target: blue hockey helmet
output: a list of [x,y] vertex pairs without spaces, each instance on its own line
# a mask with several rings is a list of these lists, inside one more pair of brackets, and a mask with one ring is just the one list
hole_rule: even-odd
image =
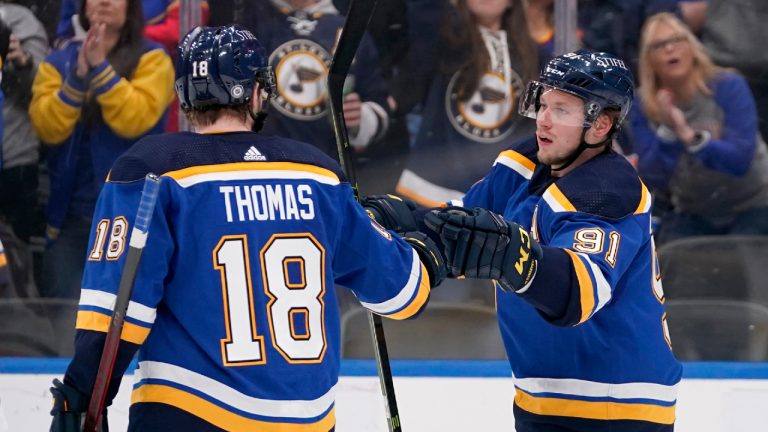
[[549,61],[540,75],[539,80],[530,82],[519,104],[519,113],[523,116],[535,119],[539,106],[539,97],[545,88],[554,88],[575,95],[585,101],[585,110],[584,127],[590,127],[596,118],[606,110],[613,110],[619,113],[616,123],[617,127],[622,122],[628,113],[634,97],[634,80],[631,72],[627,67],[623,60],[612,54],[583,49],[575,52],[558,56]]
[[237,25],[218,27],[198,27],[189,32],[179,45],[175,88],[183,110],[200,109],[217,106],[235,106],[249,103],[256,81],[269,97],[275,94],[275,80],[272,68],[268,65],[265,49],[251,32]]

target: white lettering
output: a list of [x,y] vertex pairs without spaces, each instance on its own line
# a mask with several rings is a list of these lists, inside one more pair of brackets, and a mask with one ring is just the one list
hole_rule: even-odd
[[[226,212],[227,222],[234,222],[235,208],[237,212],[237,222],[279,220],[312,220],[315,216],[314,202],[312,196],[312,187],[306,184],[285,184],[265,185],[220,186],[219,191],[224,197],[224,203]],[[234,195],[234,199],[230,198]]]
[[301,219],[308,220],[314,219],[314,202],[312,199],[312,191],[309,185],[302,184],[298,186],[299,197],[298,201],[300,202],[303,207],[300,212]]
[[219,190],[224,195],[224,199],[225,203],[224,203],[226,211],[227,219],[228,222],[232,222],[232,213],[230,205],[230,195],[234,189],[232,186],[220,186]]
[[251,192],[255,209],[255,216],[257,220],[261,221],[265,221],[269,219],[269,213],[267,207],[267,201],[266,192],[263,185],[255,185],[251,187]]
[[283,196],[282,192],[281,185],[267,185],[267,199],[269,208],[270,218],[274,220],[276,215],[278,219],[283,220],[285,219],[284,214],[284,209]]
[[236,203],[239,219],[242,223],[245,219],[243,210],[246,209],[248,213],[248,220],[253,220],[253,209],[250,195],[247,191],[243,194],[240,186],[235,186],[235,195]]

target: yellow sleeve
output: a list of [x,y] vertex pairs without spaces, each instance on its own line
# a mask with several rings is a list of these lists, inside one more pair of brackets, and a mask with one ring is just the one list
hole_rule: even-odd
[[144,134],[159,121],[172,100],[174,80],[174,71],[171,59],[162,49],[155,49],[144,54],[139,61],[132,79],[128,80],[117,75],[110,65],[106,62],[96,70],[90,84],[102,111],[102,116],[105,122],[116,134],[125,138],[136,138]]
[[54,66],[46,62],[40,65],[32,85],[32,98],[29,108],[30,121],[35,132],[44,143],[52,145],[60,144],[70,137],[80,116],[82,103],[84,98],[83,82],[71,77],[65,82]]

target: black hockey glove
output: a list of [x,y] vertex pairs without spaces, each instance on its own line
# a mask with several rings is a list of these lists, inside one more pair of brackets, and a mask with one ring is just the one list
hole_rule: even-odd
[[425,220],[426,225],[440,236],[444,246],[447,265],[451,273],[456,276],[462,275],[468,278],[496,279],[505,291],[516,291],[526,286],[534,277],[536,270],[536,260],[541,258],[542,252],[538,244],[523,227],[515,223],[507,221],[501,216],[481,208],[468,209],[460,207],[448,207],[440,210],[434,210],[426,215]]
[[[88,406],[88,396],[73,387],[63,383],[58,379],[53,379],[53,385],[50,389],[54,399],[53,403],[53,407],[50,413],[53,417],[50,429],[50,432],[81,432],[86,413]],[[105,410],[101,418],[102,426],[101,431],[108,432],[108,427]]]
[[430,287],[433,288],[437,286],[445,279],[447,271],[444,257],[435,243],[425,234],[421,232],[415,231],[405,233],[401,235],[403,239],[411,245],[419,255],[420,260],[426,269],[430,279]]
[[412,212],[417,208],[412,201],[398,197],[394,195],[374,195],[361,197],[361,202],[367,213],[377,222],[385,228],[400,233],[410,232],[418,230],[418,226]]

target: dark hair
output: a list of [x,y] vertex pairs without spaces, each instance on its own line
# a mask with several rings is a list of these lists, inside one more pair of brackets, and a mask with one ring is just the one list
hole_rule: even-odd
[[[477,21],[470,11],[466,0],[457,0],[456,6],[448,9],[443,17],[441,27],[441,38],[446,44],[448,55],[442,58],[441,71],[450,74],[460,70],[455,89],[458,99],[465,102],[476,90],[483,75],[490,69],[490,58],[479,30]],[[503,13],[501,27],[506,32],[510,59],[513,63],[512,67],[520,74],[523,82],[536,79],[538,72],[538,48],[529,34],[522,0],[509,0],[510,4]]]
[[[141,0],[126,0],[126,19],[124,23],[117,43],[107,55],[107,59],[117,74],[123,78],[130,79],[143,53],[144,20]],[[100,106],[94,100],[86,101],[83,111],[83,118],[86,123],[93,124],[101,118]],[[85,31],[91,27],[85,12],[87,0],[81,0],[78,15],[79,22]]]

